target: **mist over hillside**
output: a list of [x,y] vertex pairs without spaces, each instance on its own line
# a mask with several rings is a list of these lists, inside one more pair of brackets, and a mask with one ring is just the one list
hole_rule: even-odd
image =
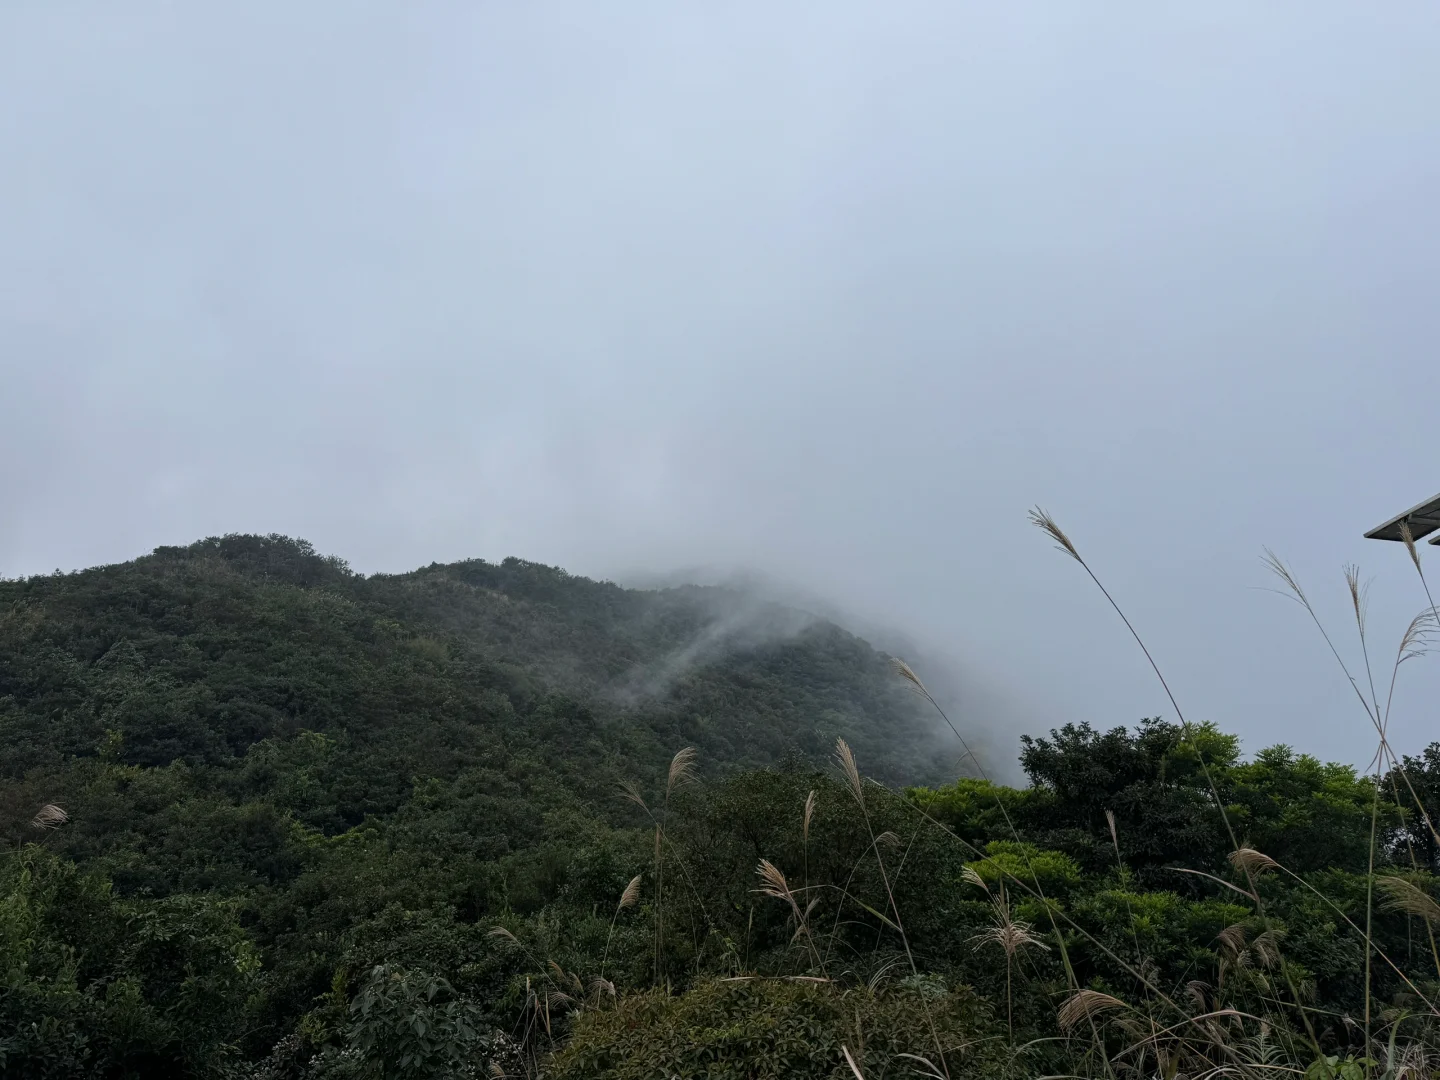
[[1378,542],[1372,526],[1434,491],[1440,252],[1440,5],[762,4],[248,3],[0,3],[0,399],[0,1080],[1202,1080],[1440,1080],[1440,673],[1433,546]]
[[692,583],[716,587],[724,595],[743,599],[742,610],[765,611],[769,606],[839,625],[886,654],[904,659],[914,669],[964,739],[968,751],[958,743],[954,732],[933,711],[926,714],[933,723],[934,752],[943,760],[952,760],[957,775],[975,772],[970,755],[988,776],[1012,782],[1021,776],[1017,758],[1020,735],[1043,732],[1049,720],[1036,705],[1023,699],[1014,687],[1001,685],[991,674],[975,668],[954,650],[927,643],[883,616],[866,615],[838,601],[754,569],[710,566],[655,572],[636,571],[620,577],[625,584],[644,589],[676,588]]
[[[957,1079],[1083,1074],[1066,1038],[1068,1001],[1134,982],[1158,995],[1154,1029],[1174,1028],[1186,986],[1259,1017],[1253,1034],[1302,1065],[1316,1045],[1354,1050],[1357,1013],[1372,996],[1401,1001],[1428,958],[1402,912],[1373,908],[1374,879],[1425,913],[1439,863],[1440,743],[1373,778],[1278,745],[1244,759],[1238,738],[1209,724],[1064,725],[1022,743],[1023,787],[976,777],[891,658],[826,615],[844,615],[757,581],[631,589],[516,558],[435,563],[407,573],[366,575],[285,536],[226,535],[92,570],[0,582],[0,943],[0,1074],[40,1077],[363,1080],[380,1070],[416,1080],[503,1074],[577,1080],[704,1074],[719,1056],[744,1076],[834,1078],[857,1030],[871,1062],[905,1062],[935,1041]],[[1418,970],[1356,980],[1362,960],[1330,910]],[[920,664],[983,754],[983,714],[943,665]],[[1236,845],[1254,865],[1294,873],[1266,884],[1265,906],[1233,877]],[[1290,1010],[1267,980],[1284,942],[1286,968],[1316,1006]],[[1021,941],[1023,966],[984,946]],[[1209,1063],[1216,1055],[1179,1043],[1165,1051]],[[1313,1015],[1326,1026],[1307,1044],[1300,1030]]]
[[[11,739],[5,767],[11,776],[100,753],[102,743],[121,761],[156,767],[177,761],[223,769],[244,758],[252,745],[310,730],[389,746],[416,770],[451,775],[467,758],[466,744],[486,733],[505,744],[541,742],[536,718],[570,716],[587,732],[594,759],[652,771],[687,741],[699,747],[707,769],[773,764],[789,753],[823,760],[837,736],[844,735],[878,775],[909,782],[954,775],[955,746],[938,742],[924,707],[871,646],[827,619],[732,588],[690,586],[637,592],[510,557],[498,564],[472,560],[392,575],[357,575],[341,560],[284,537],[230,536],[157,552],[131,563],[0,583],[8,639],[0,725]],[[453,727],[461,733],[451,754],[425,746]]]

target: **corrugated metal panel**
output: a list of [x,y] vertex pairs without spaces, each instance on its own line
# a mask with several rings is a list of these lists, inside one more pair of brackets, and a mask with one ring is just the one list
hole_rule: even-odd
[[[1402,540],[1401,526],[1405,523],[1409,524],[1412,539],[1418,540],[1440,528],[1440,495],[1437,495],[1365,533],[1365,538],[1398,541]],[[1431,544],[1440,544],[1440,537],[1431,540]]]

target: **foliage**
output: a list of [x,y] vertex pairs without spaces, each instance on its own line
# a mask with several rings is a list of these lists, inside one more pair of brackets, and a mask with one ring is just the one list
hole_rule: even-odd
[[[950,1076],[1201,1072],[1192,1012],[1232,1013],[1225,1036],[1253,1060],[1342,1074],[1403,1028],[1407,1047],[1433,1045],[1440,976],[1436,820],[1440,815],[1440,743],[1375,781],[1281,746],[1243,757],[1238,739],[1213,728],[1155,719],[1106,731],[1070,724],[1022,743],[1025,786],[935,776],[928,724],[884,658],[840,629],[720,590],[630,591],[518,560],[461,563],[369,579],[284,537],[226,537],[83,573],[0,583],[0,910],[0,1076],[230,1077],[266,1080],[517,1075],[851,1076],[842,1045],[868,1077],[918,1075],[943,1053]],[[851,745],[867,779],[836,771],[824,758],[838,736]],[[1236,846],[1261,852],[1284,867],[1232,862]],[[1370,875],[1372,812],[1378,873]]]
[[705,980],[685,994],[674,997],[659,991],[629,995],[613,1009],[590,1011],[577,1024],[573,1038],[556,1059],[552,1075],[558,1080],[637,1080],[664,1075],[703,1076],[719,1080],[793,1080],[849,1077],[840,1048],[846,1045],[867,1077],[910,1077],[926,1075],[925,1065],[902,1056],[930,1043],[929,1019],[940,1032],[951,1077],[1002,1077],[1008,1066],[984,1007],[965,989],[929,995],[902,987],[877,992],[825,983],[761,979],[736,982]]
[[370,1071],[386,1080],[442,1075],[458,1070],[483,1051],[488,1041],[478,1005],[457,996],[448,982],[436,976],[377,964],[364,981],[349,1008],[350,1019],[344,1033],[345,1045],[358,1059],[371,1063]]
[[255,945],[236,920],[234,904],[212,896],[173,896],[154,901],[120,899],[100,875],[82,870],[32,845],[6,854],[0,869],[0,1061],[6,1074],[33,1076],[154,1076],[176,1071],[206,1073],[220,1069],[230,1057],[229,1037],[244,1025],[259,978],[260,958]]

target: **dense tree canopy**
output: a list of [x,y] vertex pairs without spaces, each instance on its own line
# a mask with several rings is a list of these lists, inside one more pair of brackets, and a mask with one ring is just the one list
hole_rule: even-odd
[[[1440,975],[1423,903],[1375,905],[1370,866],[1428,896],[1436,861],[1440,745],[1379,782],[1280,746],[1245,757],[1235,736],[1155,719],[1107,731],[1069,724],[1022,744],[1025,787],[938,776],[932,724],[882,655],[834,625],[720,589],[631,591],[511,558],[366,577],[285,537],[225,537],[82,573],[0,582],[0,960],[0,1074],[29,1077],[446,1077],[501,1072],[573,1077],[850,1075],[847,1052],[866,1076],[922,1075],[919,1054],[956,1077],[1106,1072],[1089,1053],[1123,1053],[1127,1009],[1229,1008],[1268,1020],[1234,1037],[1282,1043],[1294,1060],[1353,1053],[1368,1004],[1422,1025]],[[1113,996],[1084,1041],[1057,1027],[1057,1007],[1083,989]],[[854,775],[829,760],[838,737],[855,751]],[[1366,997],[1366,910],[1377,950]],[[1253,849],[1280,866],[1234,861],[1235,849]]]

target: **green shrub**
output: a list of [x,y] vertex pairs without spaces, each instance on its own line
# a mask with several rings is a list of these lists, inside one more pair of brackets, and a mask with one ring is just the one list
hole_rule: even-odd
[[967,988],[951,990],[896,985],[876,991],[808,980],[706,980],[688,992],[673,996],[660,991],[625,996],[613,1010],[587,1012],[577,1020],[572,1040],[553,1062],[553,1080],[650,1080],[661,1076],[706,1077],[710,1080],[805,1080],[809,1078],[852,1078],[840,1047],[848,1047],[867,1077],[924,1076],[925,1065],[902,1054],[937,1058],[927,1012],[942,1043],[951,1078],[1004,1076],[1006,1064],[986,1005]]

